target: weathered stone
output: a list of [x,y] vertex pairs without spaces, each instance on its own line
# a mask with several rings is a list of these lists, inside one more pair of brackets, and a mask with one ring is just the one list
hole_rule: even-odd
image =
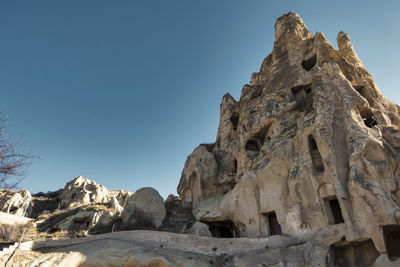
[[118,201],[120,206],[124,207],[125,206],[127,201],[129,197],[135,193],[136,192],[124,190],[109,190],[109,193],[110,197],[115,197]]
[[[275,41],[273,51],[264,61],[259,72],[253,74],[249,85],[244,85],[239,102],[228,95],[223,96],[220,112],[220,122],[215,145],[197,147],[186,161],[178,188],[181,198],[192,204],[196,220],[207,223],[213,235],[222,237],[236,235],[243,237],[255,237],[285,234],[295,236],[318,232],[322,229],[334,229],[339,225],[343,225],[343,235],[319,240],[323,255],[327,253],[325,247],[344,239],[351,246],[370,239],[365,249],[357,252],[363,254],[366,250],[371,257],[361,264],[371,264],[380,254],[388,252],[389,258],[394,261],[400,254],[392,251],[398,250],[400,228],[390,225],[398,225],[400,216],[399,170],[400,158],[400,124],[399,107],[383,96],[355,52],[347,34],[340,32],[337,39],[339,50],[335,50],[322,33],[311,34],[297,14],[289,13],[278,19],[275,26]],[[346,258],[347,265],[357,264],[354,258]],[[310,254],[315,261],[318,254]]]
[[40,216],[37,228],[41,232],[55,233],[61,231],[67,231],[69,236],[92,234],[95,234],[107,232],[111,232],[113,223],[114,225],[117,221],[117,217],[113,211],[103,205],[80,205],[79,207],[72,209],[62,209],[50,214],[44,214]]
[[130,228],[134,229],[140,225],[146,224],[145,220],[149,220],[149,222],[153,224],[155,228],[159,228],[165,218],[166,212],[163,199],[160,195],[155,189],[148,187],[142,188],[135,192],[135,194],[131,195],[128,199],[123,212],[122,213],[122,222]]
[[92,203],[109,203],[109,193],[107,189],[102,185],[100,185],[91,180],[79,176],[70,182],[66,184],[66,185],[60,197],[62,207],[67,207],[72,204],[77,205],[87,204]]
[[114,196],[118,201],[120,206],[125,206],[127,199],[135,192],[124,190],[108,190],[106,187],[86,178],[80,176],[67,183],[60,196],[59,196],[61,203],[60,203],[62,208],[69,207],[70,205],[77,206],[87,204],[105,203],[109,203]]
[[17,191],[5,189],[4,190],[0,190],[0,211],[7,213],[23,216],[29,216],[29,215],[31,211],[31,197],[32,199],[30,192],[26,190]]
[[121,206],[116,198],[117,197],[112,196],[110,200],[111,209],[113,209],[117,216],[120,216],[122,213],[124,208]]
[[171,194],[167,198],[165,201],[166,215],[165,219],[164,219],[162,224],[158,230],[162,231],[177,233],[187,233],[188,231],[195,221],[192,212],[192,207],[188,203],[177,197]]
[[[193,203],[194,206],[199,202],[205,199],[209,198],[209,196],[215,194],[215,191],[213,186],[216,182],[217,178],[217,167],[215,159],[213,154],[208,151],[206,145],[200,145],[187,159],[180,183],[178,187],[178,191],[180,195],[185,202]],[[205,187],[209,190],[204,190]]]

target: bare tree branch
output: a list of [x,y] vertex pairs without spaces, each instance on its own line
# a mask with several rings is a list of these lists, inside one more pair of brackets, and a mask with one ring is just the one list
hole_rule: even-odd
[[18,142],[10,138],[7,132],[5,125],[8,121],[6,115],[0,111],[0,189],[12,189],[17,188],[19,184],[24,177],[26,173],[26,167],[30,165],[31,161],[34,157],[31,153],[25,153],[17,152]]

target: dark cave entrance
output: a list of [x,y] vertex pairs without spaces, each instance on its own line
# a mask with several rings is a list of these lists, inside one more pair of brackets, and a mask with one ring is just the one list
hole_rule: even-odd
[[384,241],[386,249],[387,255],[390,261],[393,261],[399,258],[400,258],[400,225],[386,225],[382,226]]
[[12,206],[9,211],[10,214],[13,214],[17,212],[18,208],[19,207]]
[[246,143],[245,148],[247,152],[248,156],[253,157],[258,155],[260,151],[261,147],[262,146],[260,141],[256,139],[251,139]]
[[341,209],[340,204],[336,196],[331,196],[333,197],[328,197],[324,199],[324,203],[325,209],[327,214],[326,214],[328,218],[329,224],[333,225],[336,224],[344,223],[344,220]]
[[371,109],[367,108],[362,108],[364,109],[359,109],[359,112],[362,119],[365,125],[370,128],[373,128],[373,126],[377,125],[377,121],[374,115],[373,114]]
[[224,221],[220,221],[208,222],[202,221],[202,223],[204,223],[208,225],[210,233],[211,233],[212,237],[221,238],[231,238],[240,237],[239,235],[239,231],[231,220],[228,220]]
[[316,171],[314,172],[320,173],[324,172],[324,166],[322,158],[317,146],[316,142],[313,136],[314,135],[309,135],[308,138],[309,149],[312,161],[313,169]]
[[365,97],[364,88],[364,86],[362,85],[354,85],[353,87],[361,96]]
[[233,128],[236,132],[238,126],[239,118],[239,114],[237,113],[233,113],[230,119],[231,122],[233,126]]
[[340,205],[337,199],[332,199],[334,200],[330,200],[329,203],[333,217],[334,221],[334,224],[337,224],[344,223],[344,219],[342,215],[342,211],[341,210]]
[[238,164],[236,159],[234,159],[233,166],[234,164],[233,168],[233,172],[232,172],[235,176],[237,174]]
[[282,233],[281,227],[279,223],[275,212],[273,210],[272,212],[266,213],[263,214],[264,219],[265,231],[266,232],[268,236],[277,235],[283,234]]
[[296,106],[295,104],[294,110],[298,110],[300,111],[307,110],[312,107],[313,103],[312,94],[312,84],[307,84],[305,85],[301,85],[291,88],[292,96],[293,96],[293,100],[296,101]]
[[[247,150],[247,155],[250,157],[254,157],[258,155],[261,149],[261,148],[265,142],[266,141],[271,139],[271,137],[266,135],[268,132],[270,127],[273,122],[272,122],[267,125],[263,127],[257,132],[246,142],[245,147],[246,152]],[[269,135],[273,134],[273,129],[270,134]]]
[[301,64],[304,70],[309,71],[316,65],[317,57],[316,55],[315,55],[310,58],[306,60],[303,60]]
[[345,240],[338,241],[330,246],[328,261],[330,261],[332,265],[327,262],[327,266],[337,266],[356,267],[370,266],[378,258],[380,254],[377,250],[371,238],[366,240],[349,242]]

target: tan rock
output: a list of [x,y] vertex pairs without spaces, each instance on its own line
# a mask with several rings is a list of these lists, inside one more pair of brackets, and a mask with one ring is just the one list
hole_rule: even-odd
[[160,195],[155,189],[149,187],[141,188],[128,198],[127,202],[124,209],[122,213],[122,222],[126,225],[134,228],[140,224],[147,224],[146,220],[149,220],[149,223],[153,224],[155,228],[160,227],[166,215],[166,212],[163,199]]
[[116,197],[112,196],[110,200],[111,209],[113,209],[118,217],[119,216],[122,214],[124,208],[121,206]]
[[[200,145],[187,159],[177,191],[181,198],[192,204],[196,220],[209,224],[213,236],[226,237],[237,235],[241,237],[253,237],[285,234],[295,236],[316,233],[323,229],[336,229],[339,225],[343,225],[343,235],[321,239],[312,245],[314,250],[323,243],[318,251],[310,256],[324,261],[330,245],[335,263],[347,249],[374,256],[363,264],[370,264],[382,253],[387,253],[392,261],[398,257],[400,205],[399,173],[400,155],[400,126],[399,107],[383,96],[355,52],[347,34],[340,32],[338,36],[338,51],[333,47],[322,33],[311,34],[299,16],[290,12],[278,19],[275,26],[275,41],[273,51],[263,62],[259,72],[252,75],[249,85],[244,85],[239,102],[228,95],[223,96],[220,112],[220,120],[216,143],[211,145]],[[359,250],[355,249],[359,241],[363,242]],[[348,258],[346,263],[352,266],[353,259]],[[297,262],[295,256],[286,262]]]
[[0,190],[0,211],[12,214],[23,216],[28,216],[30,212],[31,208],[31,200],[32,198],[30,192],[26,190],[15,191],[13,190],[3,189],[5,190]]
[[86,178],[80,176],[67,183],[60,196],[61,206],[63,208],[71,206],[69,205],[77,206],[87,204],[105,203],[109,203],[114,196],[118,201],[120,206],[125,206],[127,199],[135,192],[124,190],[109,190],[104,186],[96,183],[96,182]]
[[102,185],[100,185],[89,179],[79,176],[70,182],[66,184],[66,185],[60,197],[61,203],[61,207],[67,207],[72,204],[77,205],[77,204],[100,203],[109,203],[109,191]]
[[124,190],[109,190],[109,193],[110,197],[115,197],[118,201],[120,205],[120,206],[124,207],[125,206],[127,201],[129,197],[135,193],[136,192]]
[[113,223],[114,225],[117,221],[117,217],[113,210],[101,205],[82,205],[76,208],[58,210],[50,214],[45,214],[39,217],[38,226],[38,231],[40,232],[55,233],[64,231],[67,236],[77,236],[91,234],[95,234],[107,232],[111,232]]
[[195,218],[193,217],[191,205],[187,202],[171,194],[167,198],[165,201],[166,215],[165,219],[164,219],[162,224],[158,230],[163,231],[177,233],[187,233],[190,228],[195,222]]

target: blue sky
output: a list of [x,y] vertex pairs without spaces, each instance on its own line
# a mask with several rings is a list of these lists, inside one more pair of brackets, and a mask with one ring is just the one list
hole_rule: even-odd
[[219,106],[223,95],[228,92],[235,98],[239,98],[242,86],[249,81],[252,72],[258,71],[263,59],[271,52],[274,39],[274,23],[277,18],[290,11],[298,12],[312,32],[322,31],[336,48],[336,34],[342,30],[348,33],[356,50],[367,69],[373,76],[382,93],[398,104],[400,103],[399,87],[400,61],[398,46],[400,42],[400,1],[327,1],[237,1],[232,0],[174,1],[45,1],[1,1],[0,6],[0,108],[9,115],[9,134],[22,140],[21,149],[39,156],[42,160],[34,160],[21,186],[33,192],[55,190],[64,186],[66,182],[79,175],[92,179],[110,189],[136,190],[145,186],[154,187],[165,197],[176,190],[186,158],[200,143],[210,143],[215,141],[219,117]]

